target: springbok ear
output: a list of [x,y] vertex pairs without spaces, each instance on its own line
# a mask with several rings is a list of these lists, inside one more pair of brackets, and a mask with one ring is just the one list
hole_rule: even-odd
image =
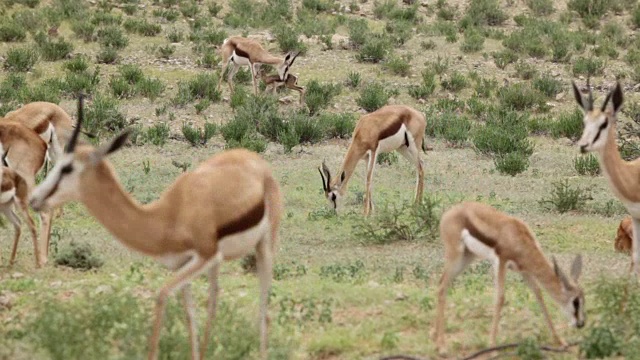
[[108,143],[94,151],[92,155],[92,163],[95,165],[100,161],[106,156],[120,149],[126,142],[131,132],[131,129],[127,129],[113,139]]
[[571,276],[574,281],[578,280],[581,274],[582,266],[582,258],[581,254],[578,254],[575,258],[572,264],[571,271]]
[[574,96],[577,102],[583,110],[584,111],[586,111],[586,108],[583,97],[581,93],[576,85],[574,81],[572,81],[572,85],[574,94]]
[[617,83],[612,95],[612,101],[614,113],[617,113],[623,103],[623,94],[620,82],[617,82]]
[[552,261],[554,266],[554,270],[557,277],[558,277],[564,288],[570,288],[571,284],[569,280],[563,270],[559,267],[555,258],[556,257],[552,257]]
[[603,112],[605,111],[609,101],[610,101],[612,93],[613,92],[609,92],[606,97],[601,107],[601,111]]
[[323,159],[322,166],[322,172],[324,173],[326,180],[327,186],[327,190],[331,190],[329,188],[331,184],[331,174],[324,160]]

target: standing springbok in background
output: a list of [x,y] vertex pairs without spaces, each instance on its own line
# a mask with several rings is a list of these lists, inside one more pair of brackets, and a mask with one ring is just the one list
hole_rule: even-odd
[[[617,114],[623,103],[623,95],[621,86],[619,82],[615,86],[614,90],[609,92],[600,108],[594,108],[592,91],[587,79],[589,95],[586,101],[573,81],[574,97],[584,112],[584,128],[582,136],[578,143],[581,153],[596,152],[598,157],[601,169],[614,193],[622,202],[633,218],[632,269],[636,275],[640,277],[640,159],[629,162],[622,159],[618,150],[616,139],[617,134],[616,130]],[[612,103],[612,109],[606,109],[610,99]]]
[[282,58],[274,56],[267,52],[257,41],[239,36],[235,36],[224,40],[220,50],[222,61],[222,68],[219,81],[217,87],[219,90],[223,77],[224,73],[231,62],[235,66],[229,71],[227,81],[231,92],[233,92],[232,80],[240,66],[249,66],[252,76],[254,95],[258,94],[257,81],[257,73],[258,69],[261,64],[267,64],[275,66],[280,80],[284,80],[288,71],[290,65],[298,54],[289,52]]
[[7,167],[2,167],[1,183],[0,190],[0,210],[14,226],[14,240],[9,263],[13,266],[17,252],[17,248],[21,234],[21,222],[14,210],[15,205],[19,208],[23,217],[27,222],[32,237],[34,249],[34,254],[36,257],[36,264],[39,264],[38,259],[39,250],[38,241],[35,224],[28,210],[28,203],[29,189],[25,180],[13,170]]
[[365,182],[364,211],[365,217],[373,210],[372,191],[372,180],[378,154],[396,150],[417,168],[416,203],[421,201],[424,183],[423,163],[420,157],[420,149],[426,151],[423,140],[427,121],[422,113],[410,107],[401,105],[389,105],[361,117],[357,123],[352,136],[352,140],[337,177],[333,178],[324,161],[319,169],[322,179],[324,192],[334,209],[337,209],[338,201],[344,196],[350,179],[358,162],[362,159],[366,159],[367,164]]
[[265,92],[275,93],[278,88],[284,86],[300,93],[299,100],[300,105],[304,104],[305,88],[297,85],[298,77],[289,73],[287,73],[284,80],[280,79],[280,76],[276,74],[271,75],[267,75],[265,69],[261,68],[258,72],[259,77],[262,79],[266,86]]
[[[182,290],[190,338],[192,359],[204,358],[216,309],[219,267],[223,261],[237,259],[255,251],[260,289],[260,352],[262,360],[267,358],[267,307],[272,275],[272,258],[276,252],[277,236],[282,210],[280,190],[267,162],[255,153],[242,149],[231,150],[215,155],[202,163],[193,171],[184,173],[162,193],[158,200],[142,206],[128,194],[117,179],[114,169],[106,157],[121,148],[128,136],[128,132],[123,133],[104,146],[97,149],[87,145],[75,146],[82,120],[82,98],[80,98],[77,124],[64,155],[44,181],[34,191],[29,204],[36,210],[50,209],[75,200],[82,202],[93,216],[127,247],[155,259],[175,271],[176,275],[161,288],[156,304],[153,331],[150,339],[148,359],[156,359],[167,297],[176,290]],[[203,347],[200,354],[190,283],[203,272],[208,272],[210,287],[208,314]]]
[[461,273],[475,258],[488,259],[493,263],[495,274],[496,300],[490,338],[491,346],[495,346],[501,311],[504,302],[504,286],[507,267],[519,272],[534,294],[541,307],[547,323],[555,340],[563,346],[568,344],[557,334],[544,302],[539,286],[543,287],[562,309],[571,321],[572,325],[581,328],[585,323],[583,290],[577,282],[581,272],[582,262],[580,254],[575,258],[571,270],[571,277],[567,276],[554,260],[550,262],[544,255],[539,244],[528,226],[520,220],[498,211],[490,206],[473,202],[466,202],[454,206],[443,214],[440,223],[440,234],[445,250],[445,268],[439,285],[436,322],[434,334],[438,350],[444,352],[445,311],[447,289],[456,276]]
[[[32,102],[6,114],[1,121],[9,120],[18,122],[33,130],[44,140],[48,147],[48,154],[50,159],[54,162],[63,153],[62,144],[67,143],[73,131],[73,123],[71,117],[59,106],[53,103],[47,102]],[[94,135],[84,133],[90,136]]]
[[[28,195],[35,187],[36,183],[35,178],[37,174],[43,167],[45,162],[47,147],[44,141],[33,131],[20,123],[9,121],[0,121],[0,152],[3,165],[11,169],[25,181]],[[36,261],[36,268],[44,265],[47,261],[49,239],[50,241],[51,216],[51,212],[44,212],[40,214],[40,241],[34,241],[34,254]],[[39,247],[44,245],[44,249]]]

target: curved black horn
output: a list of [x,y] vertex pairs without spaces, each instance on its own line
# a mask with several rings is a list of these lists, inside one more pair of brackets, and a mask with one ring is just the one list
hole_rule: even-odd
[[79,134],[81,131],[81,127],[83,119],[83,111],[84,95],[81,93],[78,98],[78,115],[77,113],[78,119],[76,125],[74,129],[71,137],[67,145],[66,150],[67,153],[73,153],[76,145]]
[[590,111],[593,110],[593,105],[594,103],[592,90],[590,84],[590,75],[588,75],[587,78],[587,86],[589,94],[588,99],[588,109],[586,110]]
[[320,167],[318,167],[318,170],[321,176],[322,182],[323,190],[325,193],[328,192],[328,187],[326,183],[325,177]]
[[323,159],[322,167],[322,171],[324,172],[326,179],[327,184],[327,188],[328,190],[331,183],[331,175],[329,170],[324,160]]

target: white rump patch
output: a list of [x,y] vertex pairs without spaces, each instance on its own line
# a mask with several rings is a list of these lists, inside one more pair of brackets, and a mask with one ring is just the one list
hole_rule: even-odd
[[223,237],[222,239],[219,239],[218,250],[222,255],[225,260],[238,258],[249,254],[253,251],[260,240],[269,234],[270,228],[266,211],[261,221],[255,226],[244,231]]
[[0,192],[0,204],[5,205],[13,201],[14,197],[15,197],[16,191],[15,187],[3,192]]
[[405,134],[407,131],[405,124],[402,124],[398,132],[391,136],[386,138],[379,141],[378,146],[377,153],[383,153],[393,151],[401,147],[401,146],[405,146]]
[[250,66],[251,64],[248,58],[240,56],[237,53],[236,55],[235,49],[234,52],[232,54],[232,60],[235,64],[243,66]]
[[462,241],[469,251],[471,251],[473,254],[482,259],[489,259],[492,263],[497,264],[499,260],[499,258],[494,249],[488,246],[476,238],[471,235],[467,229],[463,229],[461,236]]

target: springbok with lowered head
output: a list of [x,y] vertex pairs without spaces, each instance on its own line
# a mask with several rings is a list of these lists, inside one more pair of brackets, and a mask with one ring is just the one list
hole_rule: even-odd
[[427,151],[423,140],[427,121],[422,113],[410,107],[402,105],[388,105],[361,117],[357,123],[352,136],[352,140],[337,176],[333,177],[325,163],[319,169],[323,184],[325,196],[330,202],[334,209],[337,209],[338,203],[344,195],[349,181],[358,162],[363,159],[367,162],[365,182],[364,211],[365,217],[373,211],[372,190],[372,179],[378,155],[386,152],[397,151],[417,168],[416,203],[421,201],[424,183],[423,163],[420,157],[420,149]]
[[501,310],[504,303],[504,286],[507,267],[521,273],[525,282],[533,292],[542,309],[545,318],[555,340],[563,346],[568,344],[557,334],[544,302],[540,287],[544,288],[569,318],[573,326],[580,328],[584,326],[585,321],[584,308],[585,304],[583,291],[578,282],[582,266],[582,259],[580,254],[574,259],[570,277],[558,266],[554,257],[552,262],[546,258],[531,230],[523,221],[498,211],[488,205],[472,202],[466,202],[454,206],[443,214],[440,223],[440,236],[444,245],[445,255],[444,271],[439,284],[436,320],[434,335],[439,351],[444,352],[445,309],[447,289],[454,279],[458,275],[476,258],[486,259],[494,263],[496,299],[490,338],[491,346],[495,345],[499,324]]
[[[596,152],[602,172],[607,179],[610,187],[615,195],[621,200],[633,219],[632,269],[636,275],[640,277],[640,158],[629,162],[623,160],[618,150],[616,139],[617,114],[623,103],[623,93],[619,81],[613,90],[608,93],[601,107],[595,109],[592,91],[588,79],[587,84],[589,96],[585,100],[574,81],[572,82],[575,99],[584,111],[584,128],[583,133],[578,143],[581,153]],[[610,101],[613,107],[606,108]]]
[[[128,248],[155,259],[177,273],[160,290],[155,309],[153,329],[150,339],[148,358],[154,360],[157,356],[164,311],[168,296],[177,290],[181,290],[187,317],[192,359],[204,358],[216,309],[219,267],[223,261],[240,258],[255,251],[260,289],[260,352],[262,360],[267,358],[267,307],[272,275],[272,259],[276,250],[277,236],[282,210],[282,204],[279,186],[272,174],[268,163],[255,153],[242,149],[225,151],[209,158],[192,171],[184,173],[162,193],[157,201],[143,206],[124,191],[107,157],[122,147],[129,135],[126,131],[99,149],[88,145],[76,145],[83,115],[80,108],[76,127],[63,156],[43,182],[33,192],[30,203],[35,210],[50,209],[75,200],[84,204],[92,215]],[[200,353],[190,284],[199,274],[208,273],[210,289],[208,304],[208,314],[203,347]]]
[[220,51],[222,59],[222,68],[217,88],[219,89],[225,72],[231,62],[234,66],[228,73],[227,81],[231,92],[233,92],[232,80],[240,66],[249,66],[252,76],[254,94],[258,95],[257,81],[256,83],[258,69],[261,64],[273,65],[275,67],[280,80],[284,81],[290,65],[299,53],[288,52],[284,58],[273,56],[268,52],[255,40],[238,36],[234,36],[224,40],[221,46]]
[[276,74],[267,75],[265,69],[261,68],[258,72],[259,76],[266,85],[265,92],[275,93],[277,89],[283,86],[293,90],[299,92],[299,103],[300,105],[304,104],[305,88],[297,84],[299,78],[293,74],[287,73],[284,80],[280,79],[280,76]]

